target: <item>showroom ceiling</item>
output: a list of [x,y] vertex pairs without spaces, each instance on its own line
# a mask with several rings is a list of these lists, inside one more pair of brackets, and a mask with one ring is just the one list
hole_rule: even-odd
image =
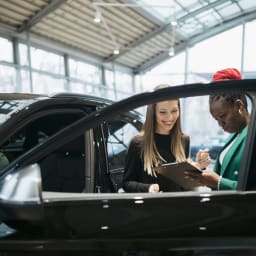
[[[121,1],[115,0],[103,1],[73,0],[0,0],[0,28],[10,31],[18,35],[25,35],[29,34],[31,38],[36,37],[62,46],[82,53],[105,63],[115,63],[132,69],[135,73],[143,71],[170,57],[173,53],[176,54],[195,43],[245,22],[255,19],[256,15],[256,7],[255,0],[183,0],[167,0]],[[95,17],[100,19],[95,23]]]

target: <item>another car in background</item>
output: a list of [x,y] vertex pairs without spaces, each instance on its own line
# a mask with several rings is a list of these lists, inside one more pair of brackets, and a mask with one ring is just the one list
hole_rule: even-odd
[[[125,154],[129,141],[138,131],[142,126],[141,115],[137,112],[132,111],[121,114],[117,120],[102,123],[89,132],[80,136],[54,153],[42,160],[42,164],[41,169],[44,181],[42,185],[43,190],[63,192],[97,192],[102,191],[115,192],[121,185],[116,183],[123,172]],[[0,94],[0,158],[0,168],[2,169],[16,161],[21,157],[25,157],[36,146],[42,144],[50,137],[57,133],[62,129],[95,112],[113,103],[105,99],[90,96],[75,94],[59,94],[51,96],[24,94]],[[107,173],[111,178],[109,181],[115,182],[105,188],[98,179],[104,174],[100,174],[102,166],[107,169]],[[96,156],[98,163],[93,163]],[[94,186],[89,182],[94,179]],[[95,152],[95,156],[92,156],[91,152]],[[92,167],[94,172],[89,171]]]

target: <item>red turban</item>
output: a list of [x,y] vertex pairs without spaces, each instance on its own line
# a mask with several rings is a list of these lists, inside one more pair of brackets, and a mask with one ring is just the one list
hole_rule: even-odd
[[242,75],[241,74],[237,69],[233,68],[225,68],[227,69],[223,69],[218,71],[213,75],[212,80],[212,81],[227,80],[240,80],[242,79]]

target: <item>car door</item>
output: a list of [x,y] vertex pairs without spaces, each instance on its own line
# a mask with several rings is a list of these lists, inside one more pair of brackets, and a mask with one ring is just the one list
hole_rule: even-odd
[[[127,248],[151,248],[155,245],[166,249],[171,248],[211,248],[214,238],[220,238],[214,240],[216,248],[222,248],[224,243],[230,249],[233,243],[230,238],[249,244],[241,238],[249,237],[256,241],[255,233],[256,223],[255,204],[256,194],[254,190],[248,191],[255,188],[255,181],[254,177],[255,171],[255,104],[252,105],[252,111],[244,157],[240,173],[238,190],[230,191],[191,191],[153,194],[145,193],[75,193],[62,193],[51,191],[37,192],[37,205],[28,200],[30,209],[39,205],[41,214],[37,221],[33,222],[33,215],[24,209],[15,207],[20,201],[11,200],[11,196],[3,193],[5,187],[11,183],[6,181],[6,177],[11,174],[24,173],[34,173],[40,182],[42,178],[36,170],[40,169],[40,161],[56,150],[94,128],[119,116],[121,112],[125,112],[138,107],[171,98],[206,95],[217,90],[228,90],[230,87],[250,92],[255,100],[255,79],[247,81],[227,81],[216,84],[196,84],[163,89],[156,92],[143,93],[116,103],[79,121],[46,140],[43,144],[39,145],[25,157],[18,159],[5,174],[1,179],[1,215],[6,223],[11,223],[15,228],[17,223],[32,223],[34,228],[33,232],[37,233],[38,226],[46,237],[81,239],[103,239],[100,244],[114,249],[117,242],[121,240]],[[22,229],[27,231],[27,225],[23,225]],[[184,241],[181,245],[173,241]],[[36,183],[34,187],[34,191],[38,191]],[[7,208],[10,215],[6,216]]]
[[[96,104],[90,103],[90,105],[85,103],[81,100],[77,100],[75,105],[71,98],[67,98],[64,103],[62,98],[58,99],[46,99],[42,101],[38,100],[29,105],[23,110],[17,111],[16,115],[1,126],[1,133],[6,135],[1,138],[0,155],[0,169],[8,168],[16,159],[25,155],[34,147],[42,143],[62,129],[78,120],[96,109]],[[86,168],[85,154],[86,146],[85,140],[91,136],[83,134],[72,143],[66,145],[47,157],[41,160],[41,174],[43,179],[42,188],[45,190],[74,192],[92,189],[90,185],[90,178],[92,173],[90,168]],[[9,100],[9,106],[13,102]],[[5,101],[5,105],[8,103]]]

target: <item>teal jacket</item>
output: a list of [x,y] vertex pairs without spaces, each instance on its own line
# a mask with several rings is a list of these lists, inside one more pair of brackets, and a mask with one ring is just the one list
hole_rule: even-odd
[[219,188],[221,190],[236,189],[237,185],[238,176],[241,164],[241,162],[245,145],[246,135],[247,135],[248,127],[245,127],[242,131],[237,139],[228,151],[224,157],[222,165],[220,165],[219,160],[220,153],[228,146],[237,135],[237,133],[234,133],[229,136],[225,144],[222,149],[219,153],[216,160],[214,167],[214,171],[220,175],[222,177]]

